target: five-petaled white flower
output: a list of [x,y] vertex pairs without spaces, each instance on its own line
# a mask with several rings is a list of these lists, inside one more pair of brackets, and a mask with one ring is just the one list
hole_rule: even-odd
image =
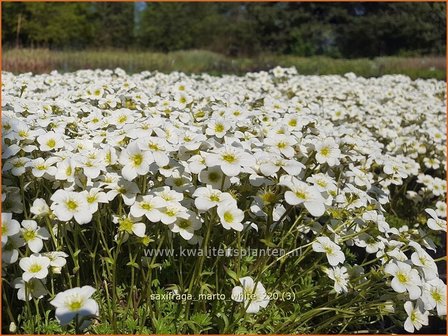
[[296,205],[303,204],[312,216],[318,217],[322,216],[325,212],[325,200],[317,188],[316,188],[293,177],[289,179],[283,178],[279,184],[287,186],[291,190],[285,191],[285,199],[288,204],[292,205]]
[[408,316],[404,324],[404,329],[412,334],[416,330],[420,330],[423,325],[428,325],[428,317],[429,313],[421,309],[421,304],[414,305],[411,301],[407,301],[404,305],[405,310]]
[[410,265],[400,261],[394,261],[396,262],[391,262],[386,265],[384,271],[388,274],[394,276],[391,282],[391,286],[396,292],[401,293],[408,291],[410,300],[414,300],[418,299],[421,295],[421,291],[420,287],[422,284],[421,279],[419,275],[417,270],[412,268]]
[[50,265],[50,259],[44,256],[38,255],[32,255],[29,257],[24,257],[20,259],[19,264],[20,268],[25,272],[22,275],[22,279],[26,282],[33,278],[40,279],[45,279],[48,274],[48,269]]
[[12,213],[2,213],[1,223],[2,225],[2,246],[6,244],[8,240],[8,237],[16,235],[20,230],[20,225],[18,221],[14,219],[12,219]]
[[331,266],[336,266],[340,263],[343,263],[345,260],[345,254],[341,251],[341,247],[332,241],[327,237],[323,236],[321,237],[317,237],[315,242],[313,242],[312,247],[315,252],[322,252],[326,253],[327,259]]
[[251,277],[247,276],[239,279],[242,286],[237,286],[232,289],[232,293],[231,297],[234,301],[239,302],[243,302],[247,313],[258,313],[261,308],[266,308],[270,300],[263,285],[259,282],[255,283]]
[[242,223],[244,218],[244,214],[242,210],[238,209],[235,204],[231,203],[225,203],[222,205],[218,206],[217,211],[219,217],[222,225],[225,229],[230,230],[228,229],[233,229],[237,231],[242,231],[244,227]]
[[90,222],[92,218],[92,214],[89,208],[86,198],[80,193],[72,192],[61,189],[59,189],[52,195],[51,199],[53,202],[51,208],[59,220],[64,221],[69,221],[74,217],[76,221],[80,224],[85,224]]
[[[96,301],[90,298],[96,290],[90,286],[84,286],[82,287],[76,287],[57,294],[54,299],[50,302],[56,309],[56,318],[62,326],[69,324],[76,317],[80,322],[83,318],[90,317],[96,317],[99,313],[99,307]],[[80,328],[82,329],[87,326],[83,323]]]
[[41,251],[43,247],[43,240],[49,240],[50,235],[47,229],[42,227],[38,226],[36,221],[32,220],[23,220],[21,223],[22,227],[21,230],[22,236],[29,248],[32,252],[37,253]]

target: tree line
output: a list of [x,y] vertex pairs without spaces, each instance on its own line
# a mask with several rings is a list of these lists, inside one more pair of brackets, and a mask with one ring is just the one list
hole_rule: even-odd
[[262,53],[287,54],[302,56],[322,55],[347,58],[392,55],[417,55],[446,53],[446,3],[310,3],[290,2],[268,3],[156,3],[102,2],[62,3],[2,2],[2,44],[7,47],[44,47],[54,49],[132,49],[168,52],[189,49],[205,49],[233,56],[250,56]]

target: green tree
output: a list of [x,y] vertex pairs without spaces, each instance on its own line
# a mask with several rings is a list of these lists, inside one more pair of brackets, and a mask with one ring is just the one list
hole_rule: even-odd
[[88,45],[89,41],[92,37],[93,32],[88,20],[89,12],[89,3],[25,3],[23,26],[23,31],[26,36],[27,43],[37,46],[44,46],[56,48],[62,48],[66,47],[75,48],[79,48]]
[[126,49],[134,46],[134,23],[134,3],[124,2],[97,2],[92,4],[91,26],[93,26],[94,36],[91,44],[95,47],[100,48],[124,48]]

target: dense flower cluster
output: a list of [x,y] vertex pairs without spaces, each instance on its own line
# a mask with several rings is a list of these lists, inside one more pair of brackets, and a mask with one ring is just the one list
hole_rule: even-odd
[[[87,71],[65,74],[53,73],[40,76],[3,74],[2,119],[3,136],[2,253],[4,274],[20,300],[49,297],[60,322],[66,325],[85,304],[92,315],[98,314],[98,305],[91,298],[94,288],[65,288],[66,292],[57,294],[51,291],[48,281],[57,282],[69,261],[72,267],[84,268],[64,245],[66,237],[75,237],[83,244],[81,237],[72,232],[100,232],[96,237],[112,232],[110,238],[117,248],[131,241],[141,242],[142,248],[159,238],[154,235],[156,225],[170,231],[172,237],[199,246],[210,243],[210,232],[234,237],[241,232],[261,238],[274,237],[274,232],[299,232],[298,246],[290,246],[290,250],[310,246],[323,271],[333,285],[327,288],[341,295],[354,290],[375,271],[384,287],[397,293],[392,305],[409,316],[401,321],[409,333],[428,323],[428,315],[446,315],[445,283],[439,278],[434,253],[437,248],[432,239],[446,230],[445,131],[445,83],[432,80],[411,80],[403,75],[366,79],[350,74],[343,76],[299,76],[294,69],[277,68],[270,72],[248,73],[245,77],[149,73],[127,75],[121,70]],[[243,302],[249,314],[276,304],[265,297],[269,287],[263,285],[263,274],[241,274],[240,281],[229,288],[235,301]],[[399,208],[413,209],[412,225],[392,225],[387,218]],[[367,257],[364,266],[347,257],[347,250]],[[256,300],[246,299],[250,291],[255,291]],[[100,249],[111,241],[101,242]]]

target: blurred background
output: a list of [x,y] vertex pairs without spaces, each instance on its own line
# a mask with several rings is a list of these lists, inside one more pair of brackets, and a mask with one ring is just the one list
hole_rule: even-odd
[[296,66],[301,74],[340,74],[351,72],[364,76],[376,76],[392,73],[401,73],[413,77],[446,79],[446,4],[433,2],[421,3],[308,3],[292,2],[270,3],[190,3],[100,2],[64,3],[2,2],[2,20],[3,70],[17,72],[48,72],[55,69],[62,72],[86,68],[111,68],[120,67],[131,73],[144,70],[179,71],[190,73],[207,72],[213,74],[241,74],[248,71],[266,70],[276,66]]

